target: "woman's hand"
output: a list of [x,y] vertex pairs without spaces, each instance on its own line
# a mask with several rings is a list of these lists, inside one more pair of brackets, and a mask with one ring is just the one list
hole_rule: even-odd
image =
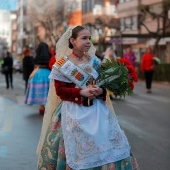
[[102,94],[103,93],[103,89],[98,87],[97,85],[93,85],[91,86],[95,89],[95,93],[96,97]]
[[87,88],[80,91],[80,95],[84,97],[89,97],[87,98],[93,99],[97,97],[98,96],[103,93],[103,89],[98,87],[97,85],[92,85],[92,86]]

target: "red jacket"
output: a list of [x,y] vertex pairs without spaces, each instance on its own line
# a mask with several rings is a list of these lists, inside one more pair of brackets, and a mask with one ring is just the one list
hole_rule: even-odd
[[[68,83],[56,80],[55,81],[55,85],[56,93],[61,99],[62,100],[66,101],[70,101],[74,102],[78,104],[81,104],[85,106],[88,106],[87,99],[87,98],[81,96],[80,93],[81,88],[75,88],[75,84],[73,83]],[[99,96],[97,97],[100,97],[104,102],[106,99],[106,90],[103,89],[103,93]],[[90,105],[92,105],[92,100],[90,100]]]
[[141,66],[141,70],[144,71],[152,71],[155,69],[154,60],[153,62],[154,56],[154,54],[150,53],[145,53],[142,57]]
[[55,64],[56,60],[56,55],[53,55],[50,60],[49,63],[49,67],[52,71],[52,66]]

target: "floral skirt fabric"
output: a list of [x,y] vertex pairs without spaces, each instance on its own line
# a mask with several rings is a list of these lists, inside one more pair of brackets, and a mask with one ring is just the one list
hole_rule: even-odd
[[[53,115],[52,120],[47,132],[44,144],[42,148],[41,154],[38,161],[37,169],[40,170],[66,170],[66,159],[64,143],[62,131],[61,126],[61,104],[57,109],[55,113]],[[83,169],[86,170],[139,170],[139,168],[136,159],[133,154],[134,153],[131,153],[129,158],[124,159],[116,162],[111,163],[98,167],[87,169]]]

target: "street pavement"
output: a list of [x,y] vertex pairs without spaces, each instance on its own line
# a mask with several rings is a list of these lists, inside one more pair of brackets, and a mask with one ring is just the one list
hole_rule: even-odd
[[[169,114],[170,106],[170,83],[153,83],[153,93],[148,95],[145,91],[145,86],[143,81],[139,81],[135,86],[134,95],[132,96],[120,99],[119,98],[112,100],[117,117],[126,134],[133,151],[138,161],[141,170],[168,170],[170,166],[170,142],[169,138],[170,134],[170,112]],[[22,79],[22,74],[16,73],[14,76],[14,89],[7,90],[5,85],[4,76],[0,74],[0,170],[36,170],[37,159],[36,150],[40,134],[43,116],[38,114],[38,106],[30,106],[24,105],[24,82]]]

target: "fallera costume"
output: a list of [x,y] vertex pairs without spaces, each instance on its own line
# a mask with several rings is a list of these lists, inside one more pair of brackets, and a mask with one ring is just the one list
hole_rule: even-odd
[[26,92],[25,99],[25,104],[33,104],[42,105],[46,104],[49,87],[49,85],[50,81],[48,77],[50,73],[50,70],[48,66],[51,56],[51,55],[48,51],[48,45],[45,43],[41,42],[38,47],[36,52],[35,63],[36,67],[32,73],[30,74],[30,78],[29,78]]
[[[68,62],[62,65],[62,59],[55,63],[49,77],[50,79],[50,88],[47,101],[42,130],[42,132],[37,150],[37,153],[39,157],[38,166],[38,170],[46,170],[50,169],[55,170],[66,170],[66,164],[73,170],[139,170],[136,159],[131,152],[131,149],[127,139],[118,122],[108,96],[105,92],[97,98],[92,101],[88,106],[87,101],[82,98],[79,93],[81,89],[76,81],[84,81],[87,73],[95,79],[97,78],[97,70],[100,66],[100,63],[97,57],[89,57],[89,64],[83,64],[75,65],[65,56]],[[66,71],[64,72],[55,65],[61,64]],[[75,74],[74,66],[78,70]],[[90,51],[89,54],[93,54]],[[87,81],[93,81],[92,79]],[[82,88],[84,85],[82,82]],[[58,96],[54,95],[57,93]],[[68,30],[66,34],[70,31]]]

